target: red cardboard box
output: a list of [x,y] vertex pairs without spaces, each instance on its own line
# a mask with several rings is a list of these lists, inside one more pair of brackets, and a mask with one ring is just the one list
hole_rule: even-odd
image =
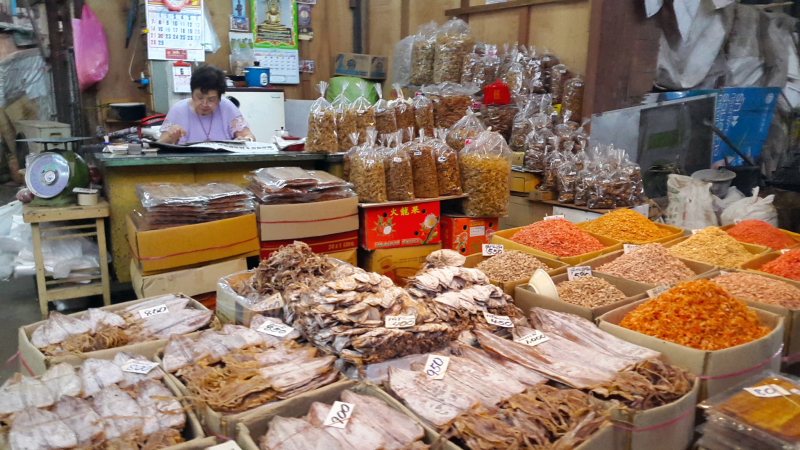
[[440,201],[400,202],[383,206],[360,207],[360,244],[363,249],[370,250],[411,246],[440,243]]
[[355,249],[358,247],[359,233],[357,229],[353,231],[347,232],[315,237],[283,240],[265,241],[261,241],[261,260],[267,259],[282,246],[288,245],[296,241],[301,241],[309,245],[315,253],[323,254]]
[[457,216],[443,215],[441,218],[442,248],[455,250],[464,255],[469,255],[482,252],[482,244],[489,244],[492,236],[499,228],[499,218],[473,218],[462,216]]

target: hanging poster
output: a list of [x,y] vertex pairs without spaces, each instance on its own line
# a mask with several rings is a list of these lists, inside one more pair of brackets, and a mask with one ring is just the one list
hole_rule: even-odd
[[255,55],[261,66],[270,68],[270,83],[275,84],[299,84],[298,22],[297,7],[295,0],[252,0],[252,28],[254,35]]
[[172,60],[205,61],[205,51],[203,45],[203,29],[204,25],[203,0],[146,0],[146,13],[148,33],[148,58],[152,60]]
[[299,40],[313,40],[312,15],[312,6],[305,4],[299,4],[298,7],[299,33]]
[[232,9],[233,13],[230,20],[230,31],[241,31],[246,32],[250,30],[250,25],[247,16],[247,0],[232,0]]

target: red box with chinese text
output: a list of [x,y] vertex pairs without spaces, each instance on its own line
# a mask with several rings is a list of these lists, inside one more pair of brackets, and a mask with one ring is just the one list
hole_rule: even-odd
[[405,247],[428,244],[433,244],[441,242],[440,229],[440,201],[420,201],[415,203],[407,202],[395,204],[360,206],[360,245],[362,249],[371,250],[387,248]]
[[465,256],[477,253],[481,253],[483,244],[489,244],[494,233],[498,231],[499,227],[499,218],[472,218],[463,216],[447,215],[442,215],[441,220],[442,248],[455,250]]
[[359,233],[357,229],[353,231],[314,237],[282,240],[266,241],[261,241],[260,251],[262,260],[267,259],[282,246],[286,246],[296,241],[300,241],[308,244],[315,253],[324,254],[338,252],[355,249],[358,247]]

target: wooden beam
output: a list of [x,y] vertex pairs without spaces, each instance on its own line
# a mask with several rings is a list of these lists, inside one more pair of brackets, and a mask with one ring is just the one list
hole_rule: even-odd
[[520,14],[518,30],[518,37],[517,41],[522,45],[527,45],[529,41],[529,35],[531,15],[531,7],[526,7],[521,9],[520,10]]
[[577,0],[515,0],[502,3],[484,5],[468,6],[468,0],[465,4],[464,0],[460,8],[445,10],[445,16],[461,16],[470,14],[496,11],[549,3],[560,2],[575,1]]
[[[470,7],[470,0],[460,0],[460,9],[465,9]],[[467,13],[463,13],[458,17],[467,22],[469,22],[469,14]],[[448,14],[449,11],[446,11],[445,14],[446,16],[450,16],[453,14]]]
[[410,0],[401,0],[400,26],[401,36],[410,36]]

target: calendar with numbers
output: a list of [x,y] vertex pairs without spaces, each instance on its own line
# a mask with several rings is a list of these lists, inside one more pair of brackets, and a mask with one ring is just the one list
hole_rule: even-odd
[[270,70],[270,84],[300,84],[300,79],[299,71],[300,65],[298,50],[292,49],[279,49],[275,48],[271,49],[257,48],[255,52],[256,59],[260,62],[260,67],[268,67]]
[[172,60],[205,61],[205,51],[203,45],[203,39],[204,21],[202,0],[146,0],[146,10],[148,34],[148,58],[152,60]]

